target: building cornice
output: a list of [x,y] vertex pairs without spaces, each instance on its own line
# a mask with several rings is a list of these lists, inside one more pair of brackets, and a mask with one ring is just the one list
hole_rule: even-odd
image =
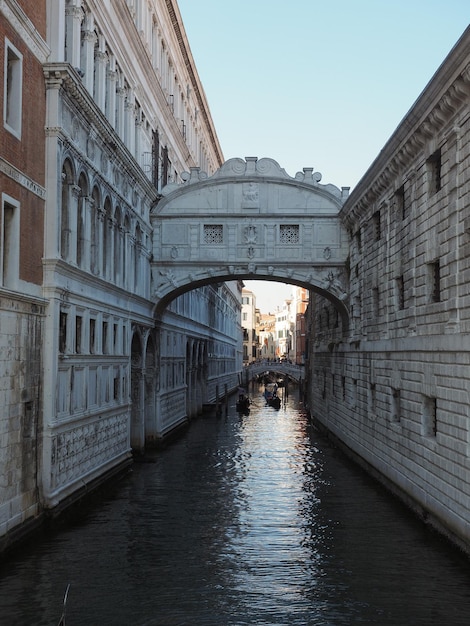
[[39,32],[23,10],[15,0],[0,0],[0,13],[4,16],[19,35],[24,43],[41,64],[46,63],[51,51],[44,39],[40,36]]
[[365,213],[370,205],[376,202],[389,188],[399,173],[412,168],[419,154],[423,152],[427,143],[445,129],[462,106],[470,100],[470,26],[461,37],[408,112],[344,204],[341,215],[347,226],[352,227]]
[[[157,192],[150,180],[146,177],[125,145],[96,105],[93,99],[83,85],[77,72],[67,63],[44,64],[43,70],[47,89],[63,89],[69,98],[82,113],[89,124],[95,128],[101,139],[105,144],[111,160],[119,158],[126,168],[145,191],[152,202],[157,198]],[[46,128],[46,134],[60,130],[55,128]]]
[[195,70],[195,65],[184,29],[180,15],[173,0],[165,0],[166,5],[184,62],[191,81],[191,84],[208,132],[211,139],[212,145],[217,157],[219,167],[223,164],[224,160],[216,134],[215,127],[208,111],[208,108],[204,92]]

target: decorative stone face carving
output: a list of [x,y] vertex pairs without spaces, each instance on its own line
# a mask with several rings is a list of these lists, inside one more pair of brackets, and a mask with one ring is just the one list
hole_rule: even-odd
[[250,182],[248,183],[243,183],[242,194],[242,208],[259,208],[259,183]]
[[244,232],[244,237],[245,243],[249,244],[253,244],[257,242],[257,230],[256,226],[250,225],[245,227]]

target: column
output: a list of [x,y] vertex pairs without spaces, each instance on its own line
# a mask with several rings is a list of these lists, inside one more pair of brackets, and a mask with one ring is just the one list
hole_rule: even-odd
[[[67,59],[65,52],[64,43],[66,39],[65,35],[66,29],[66,15],[65,0],[47,0],[47,5],[46,9],[48,18],[47,21],[47,41],[51,49],[51,53],[50,62],[62,62]],[[80,42],[80,35],[77,40]]]
[[96,223],[97,228],[98,232],[96,234],[95,270],[94,273],[99,276],[103,276],[103,264],[104,244],[103,246],[104,238],[104,228],[106,217],[104,207],[96,207],[97,218]]
[[82,199],[84,206],[84,240],[82,246],[82,250],[83,254],[81,264],[84,270],[89,272],[91,269],[91,233],[94,228],[93,221],[93,198],[88,196]]
[[84,73],[84,83],[86,88],[92,96],[93,95],[94,81],[94,65],[95,61],[94,54],[94,49],[96,41],[96,36],[94,30],[94,22],[93,17],[90,13],[85,19],[86,23],[82,33],[81,56],[81,68]]
[[69,207],[69,229],[68,252],[67,259],[72,265],[77,265],[77,240],[78,232],[74,227],[77,223],[79,207],[81,188],[77,185],[71,185],[71,191]]
[[96,103],[102,112],[105,113],[106,109],[106,97],[107,87],[106,74],[108,59],[106,52],[106,43],[103,36],[99,34],[98,41],[98,48],[95,60],[96,66],[94,86],[94,95]]
[[126,91],[122,85],[119,85],[116,90],[117,98],[117,110],[116,129],[120,138],[124,141],[125,133],[125,103]]
[[108,120],[114,128],[116,124],[116,87],[117,83],[116,62],[114,57],[110,55],[108,69],[106,75],[106,100],[105,113]]
[[109,236],[107,238],[107,248],[105,252],[108,263],[106,265],[107,269],[106,278],[114,282],[115,282],[114,252],[114,231],[117,226],[114,219],[112,217],[108,217],[105,227],[107,227]]
[[143,156],[142,152],[142,129],[143,127],[141,119],[141,111],[139,111],[138,117],[135,118],[135,130],[134,134],[135,138],[134,147],[134,157],[141,167],[145,166],[144,165],[142,157]]
[[[75,68],[80,69],[81,67],[81,25],[83,17],[83,13],[80,0],[75,0],[74,4],[70,5],[65,8],[65,60]],[[53,15],[58,11],[54,6],[54,10],[49,14]]]
[[125,115],[124,138],[125,143],[131,153],[134,154],[135,150],[135,98],[134,93],[129,88],[127,92],[127,97],[125,103]]
[[131,233],[127,233],[126,238],[125,271],[125,282],[124,287],[127,291],[132,292],[134,291],[134,284],[133,282],[134,278],[135,240]]
[[45,235],[44,250],[45,258],[60,258],[60,244],[61,240],[60,225],[60,216],[55,208],[61,206],[61,191],[62,187],[61,170],[57,156],[60,152],[58,134],[60,111],[60,91],[63,79],[51,74],[46,77],[46,109],[47,113],[46,126],[45,165],[45,177],[48,200],[45,205],[46,210],[45,219]]

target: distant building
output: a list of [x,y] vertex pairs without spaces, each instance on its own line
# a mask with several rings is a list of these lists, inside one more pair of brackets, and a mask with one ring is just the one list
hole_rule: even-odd
[[292,300],[284,300],[283,308],[279,310],[275,313],[275,330],[277,343],[276,356],[281,359],[293,360],[294,357],[293,348],[295,332],[295,311],[292,305]]
[[256,308],[256,297],[253,291],[243,287],[242,292],[242,318],[241,323],[243,334],[243,364],[246,365],[256,360],[258,355],[258,339],[256,330],[257,326],[257,317],[259,313]]
[[259,343],[258,358],[264,360],[275,360],[277,353],[276,322],[276,318],[275,314],[267,313],[260,313],[257,331],[258,339]]
[[308,306],[309,297],[309,293],[307,289],[302,287],[295,287],[293,290],[293,305],[295,312],[295,331],[293,336],[294,340],[293,352],[295,361],[295,363],[301,365],[305,364],[307,349],[306,311]]

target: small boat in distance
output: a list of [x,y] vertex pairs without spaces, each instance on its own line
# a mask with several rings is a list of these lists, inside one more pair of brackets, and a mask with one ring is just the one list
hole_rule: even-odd
[[263,394],[266,401],[266,404],[276,409],[279,409],[281,405],[281,400],[277,394],[278,387],[277,383],[268,383],[265,387],[264,394]]

